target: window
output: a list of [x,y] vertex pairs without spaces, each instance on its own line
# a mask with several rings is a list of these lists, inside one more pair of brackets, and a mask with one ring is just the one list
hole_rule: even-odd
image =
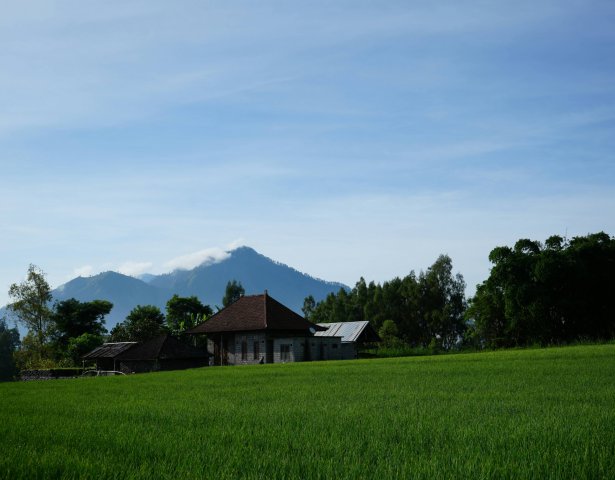
[[285,362],[290,361],[290,345],[288,344],[284,344],[280,345],[280,358],[282,362]]
[[241,357],[242,361],[246,361],[247,359],[247,339],[244,335],[242,338],[241,345]]
[[259,343],[258,341],[254,341],[253,348],[253,359],[256,360],[259,358]]

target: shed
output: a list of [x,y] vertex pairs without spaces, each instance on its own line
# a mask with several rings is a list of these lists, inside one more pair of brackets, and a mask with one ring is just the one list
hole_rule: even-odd
[[347,359],[354,358],[358,358],[358,354],[359,348],[363,347],[369,344],[380,342],[381,339],[375,330],[368,321],[358,321],[354,322],[321,323],[317,325],[326,329],[327,330],[315,332],[315,336],[320,337],[341,337],[342,349],[342,358]]
[[120,353],[116,358],[120,370],[126,373],[139,373],[166,370],[177,370],[207,366],[209,362],[209,355],[205,349],[195,347],[169,334],[163,334],[135,346]]
[[137,342],[108,342],[96,348],[82,357],[82,360],[87,361],[94,361],[96,365],[96,370],[117,370],[118,365],[116,360],[119,355],[127,351],[137,345]]

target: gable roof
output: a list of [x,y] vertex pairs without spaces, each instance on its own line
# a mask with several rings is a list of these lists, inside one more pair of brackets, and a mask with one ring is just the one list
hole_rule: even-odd
[[265,294],[240,297],[237,301],[218,312],[205,322],[185,332],[189,334],[215,333],[264,330],[271,331],[289,331],[306,332],[324,330],[324,328],[310,322],[274,299],[265,292]]
[[135,346],[121,353],[116,357],[120,360],[144,360],[167,359],[204,358],[209,356],[206,351],[185,343],[168,334],[163,334]]
[[368,342],[377,342],[381,340],[374,328],[370,325],[369,321],[357,321],[355,322],[321,323],[317,325],[326,328],[326,330],[317,332],[314,336],[333,337],[331,336],[342,337],[342,342],[355,342],[359,341]]
[[113,358],[124,352],[137,344],[137,342],[108,342],[96,348],[90,352],[82,356],[82,359]]

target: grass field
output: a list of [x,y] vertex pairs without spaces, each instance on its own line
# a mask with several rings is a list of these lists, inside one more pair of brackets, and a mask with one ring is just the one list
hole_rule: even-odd
[[604,345],[427,357],[214,368],[129,376],[0,384],[0,477],[9,479],[32,478],[329,478],[550,478],[591,479],[615,477],[615,345]]

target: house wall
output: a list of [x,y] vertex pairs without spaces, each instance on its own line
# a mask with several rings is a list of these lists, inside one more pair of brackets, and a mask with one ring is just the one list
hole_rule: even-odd
[[[228,334],[228,348],[227,359],[229,365],[241,365],[265,363],[271,363],[266,355],[269,341],[273,344],[273,353],[270,359],[274,363],[299,362],[309,360],[315,361],[322,360],[334,360],[356,358],[355,346],[343,346],[340,337],[296,337],[292,336],[282,337],[271,337],[264,333],[240,333]],[[208,352],[214,356],[215,350],[214,340],[208,339]],[[245,338],[247,355],[243,356],[242,345]],[[258,345],[258,351],[255,356],[255,341]],[[306,343],[310,354],[306,356]]]
[[157,361],[153,360],[124,360],[116,362],[119,364],[118,370],[124,373],[142,373],[151,372],[159,370],[159,365]]
[[341,337],[309,337],[311,360],[315,361],[326,360],[338,360],[343,358],[342,351]]
[[341,359],[347,360],[348,359],[358,359],[358,353],[357,344],[354,342],[341,342]]
[[[265,363],[266,347],[266,335],[262,333],[238,333],[238,334],[228,334],[228,364],[232,365]],[[208,339],[208,352],[213,355],[214,353],[214,342]],[[246,345],[245,357],[242,348],[242,344],[245,339]],[[255,343],[259,345],[256,350]]]

